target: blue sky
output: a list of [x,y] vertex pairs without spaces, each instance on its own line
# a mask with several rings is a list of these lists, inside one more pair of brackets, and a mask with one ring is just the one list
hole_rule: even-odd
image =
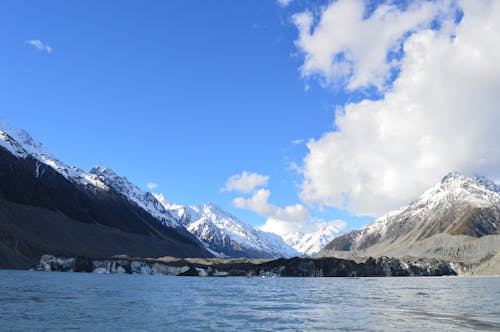
[[[1,116],[12,125],[26,129],[66,163],[88,169],[96,164],[108,166],[144,188],[148,182],[155,182],[170,201],[191,204],[213,201],[255,225],[264,221],[252,212],[234,209],[231,204],[234,194],[220,191],[228,177],[245,170],[269,175],[273,203],[279,205],[297,203],[300,176],[290,169],[291,162],[299,164],[306,151],[305,145],[292,142],[318,136],[332,127],[335,105],[347,98],[342,93],[315,87],[307,91],[298,71],[301,62],[293,43],[297,33],[289,19],[291,7],[284,9],[272,1],[152,1],[146,4],[136,1],[122,1],[119,6],[110,1],[54,1],[43,4],[37,1],[2,2],[0,10],[0,102]],[[39,51],[27,44],[26,40],[41,40],[52,48],[51,54]]]
[[[88,169],[95,165],[110,167],[143,188],[150,182],[159,184],[154,191],[163,193],[172,202],[184,204],[216,203],[254,225],[261,225],[267,219],[248,210],[235,208],[232,202],[240,193],[221,191],[230,176],[246,171],[270,176],[266,187],[272,192],[268,202],[281,207],[296,204],[306,204],[311,215],[325,220],[341,219],[348,222],[347,229],[358,228],[372,218],[352,216],[370,214],[361,209],[338,208],[339,204],[301,197],[304,175],[290,166],[308,167],[303,158],[313,155],[304,143],[311,139],[321,142],[322,135],[336,131],[335,112],[337,107],[349,104],[357,105],[363,99],[380,99],[389,92],[374,80],[361,87],[347,88],[346,81],[354,84],[355,62],[350,63],[353,75],[336,81],[323,75],[321,67],[312,67],[310,72],[305,71],[308,56],[315,56],[306,44],[300,45],[299,26],[293,14],[310,12],[316,24],[326,8],[297,0],[285,7],[274,1],[200,1],[193,1],[106,1],[6,1],[0,3],[0,116],[13,126],[24,128],[66,163]],[[52,49],[38,50],[28,40],[39,40]],[[371,13],[381,2],[369,2],[367,13]],[[389,67],[391,73],[398,72],[400,66]],[[462,163],[449,164],[460,170]],[[401,31],[401,36],[409,37],[408,31]],[[391,78],[382,80],[389,84],[395,80]],[[425,188],[420,180],[418,190]],[[435,174],[444,173],[445,166]]]

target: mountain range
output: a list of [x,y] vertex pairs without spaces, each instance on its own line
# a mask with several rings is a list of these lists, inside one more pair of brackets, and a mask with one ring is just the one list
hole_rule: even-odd
[[[143,191],[123,177],[118,175],[110,169],[102,167],[94,167],[89,173],[96,176],[101,182],[119,192],[146,211],[166,226],[178,229],[185,229],[195,236],[212,255],[222,258],[244,257],[249,258],[271,258],[299,256],[318,253],[321,242],[316,241],[318,236],[330,240],[340,232],[336,229],[325,228],[309,237],[305,237],[306,234],[294,234],[294,237],[288,237],[286,241],[278,235],[257,229],[244,222],[212,203],[203,204],[198,206],[186,206],[169,203],[163,194],[154,194]],[[297,250],[292,247],[295,243],[299,244],[304,250]]]
[[[186,206],[169,203],[163,195],[144,191],[107,167],[94,167],[89,172],[64,164],[25,131],[12,128],[0,120],[0,242],[0,267],[27,266],[41,254],[49,252],[66,255],[106,256],[117,254],[125,254],[133,256],[226,257],[271,258],[299,256],[318,252],[321,244],[339,234],[337,229],[325,229],[314,234],[293,234],[284,239],[278,235],[254,228],[213,204],[203,204],[199,206]],[[107,240],[111,233],[114,240]]]
[[455,172],[450,173],[409,205],[378,218],[364,228],[343,234],[336,226],[326,224],[315,232],[274,234],[263,228],[254,228],[214,204],[186,206],[169,202],[164,195],[144,191],[107,167],[95,167],[88,172],[64,164],[25,131],[11,128],[0,120],[0,268],[32,268],[43,254],[71,257],[78,256],[97,258],[124,254],[133,257],[159,257],[166,256],[207,258],[211,257],[228,258],[242,257],[251,258],[271,258],[316,255],[322,257],[355,258],[382,257],[437,259],[468,264],[476,271],[500,274],[500,186],[482,176],[468,176]]
[[259,230],[243,222],[231,214],[221,209],[216,205],[211,203],[198,206],[186,206],[171,204],[161,194],[156,196],[163,206],[178,218],[184,226],[204,244],[216,257],[236,257],[259,258],[286,257],[299,256],[303,254],[290,247],[279,235]]

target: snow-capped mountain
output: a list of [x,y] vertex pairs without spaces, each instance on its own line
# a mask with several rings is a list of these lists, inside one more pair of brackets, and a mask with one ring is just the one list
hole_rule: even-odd
[[[92,186],[98,189],[107,190],[111,187],[126,197],[132,202],[136,204],[167,226],[172,227],[178,227],[179,225],[177,221],[151,193],[145,192],[133,184],[128,181],[125,177],[121,177],[111,170],[103,167],[94,167],[90,172],[86,172],[76,167],[71,167],[61,162],[40,143],[34,140],[26,131],[12,128],[0,120],[0,146],[2,146],[19,158],[24,158],[30,156],[36,159],[40,162],[52,168],[69,180],[85,186]],[[35,175],[40,176],[38,167]]]
[[[488,252],[490,249],[494,251],[496,247],[485,243],[494,242],[491,238],[500,234],[500,187],[490,180],[481,176],[469,177],[453,171],[443,178],[441,182],[425,192],[414,202],[407,206],[384,215],[362,229],[350,232],[333,240],[319,255],[325,256],[348,252],[358,255],[390,255],[394,256],[411,255],[415,256],[462,255],[470,255]],[[461,246],[465,239],[482,238],[482,244],[468,244],[467,248]]]
[[154,195],[141,189],[123,177],[118,175],[109,168],[101,167],[95,167],[89,172],[65,164],[48,151],[42,144],[36,141],[25,131],[11,128],[0,119],[0,146],[18,158],[25,159],[30,157],[36,160],[35,177],[42,177],[46,169],[43,165],[50,167],[69,181],[96,193],[112,191],[121,195],[165,226],[176,229],[181,232],[188,231],[195,236],[214,254],[218,256],[239,257],[287,257],[314,254],[340,232],[334,228],[324,228],[312,233],[290,233],[283,236],[257,229],[243,222],[234,216],[222,210],[213,204],[186,207],[182,205],[168,203],[163,195]]
[[[0,121],[0,249],[0,268],[32,268],[42,254],[57,254],[68,256],[102,257],[123,254],[131,256],[150,257],[172,256],[181,257],[212,257],[200,241],[184,228],[166,227],[167,221],[158,217],[158,213],[164,207],[150,194],[139,192],[136,188],[116,178],[111,182],[108,173],[101,169],[99,175],[84,171],[75,167],[69,167],[54,156],[41,144],[32,139],[25,131],[13,129]],[[168,220],[177,220],[171,216]],[[111,185],[105,184],[104,179]]]
[[315,255],[335,238],[339,236],[342,232],[339,228],[334,225],[325,224],[320,227],[316,231],[308,233],[300,232],[286,233],[282,235],[284,241],[298,251],[304,254],[311,256]]
[[[107,187],[97,176],[86,172],[76,167],[71,167],[61,162],[53,155],[40,143],[34,140],[25,130],[12,128],[0,119],[0,145],[19,158],[26,158],[30,156],[42,163],[52,168],[69,180],[86,186],[90,185],[106,191]],[[40,168],[37,168],[37,177],[40,176]]]
[[203,243],[214,253],[220,257],[239,257],[260,258],[283,257],[292,257],[300,254],[284,242],[282,238],[274,234],[268,233],[254,229],[252,226],[244,223],[236,217],[224,211],[214,204],[205,204],[198,206],[191,206],[187,207],[169,203],[162,194],[155,196],[172,215],[176,216],[181,224],[185,227]]
[[110,187],[122,194],[130,200],[149,213],[166,226],[176,228],[181,227],[179,221],[166,210],[162,204],[158,201],[154,195],[149,192],[145,192],[127,180],[128,178],[117,175],[113,170],[103,167],[97,166],[91,169],[90,173],[98,177],[98,179]]

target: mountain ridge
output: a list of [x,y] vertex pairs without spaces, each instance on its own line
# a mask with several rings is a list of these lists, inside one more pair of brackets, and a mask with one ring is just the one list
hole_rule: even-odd
[[[173,228],[163,225],[147,211],[132,203],[120,193],[104,184],[98,176],[65,165],[47,151],[41,144],[36,142],[25,132],[17,132],[2,125],[0,129],[0,227],[0,268],[27,268],[31,264],[35,264],[40,255],[50,252],[65,255],[82,255],[91,257],[124,254],[157,257],[168,255],[183,256],[199,256],[208,257],[212,256],[197,239],[187,232],[180,232]],[[14,137],[19,138],[21,142],[16,141]]]
[[457,172],[451,172],[438,183],[426,191],[416,200],[407,206],[391,212],[377,219],[362,229],[349,232],[333,240],[319,253],[319,257],[328,256],[372,256],[377,257],[383,255],[394,257],[410,256],[458,260],[478,260],[500,250],[500,241],[494,241],[500,234],[500,186],[484,176],[467,176]]
[[207,203],[199,205],[185,206],[169,203],[162,194],[156,194],[155,196],[163,205],[168,210],[177,216],[183,225],[213,252],[219,257],[273,258],[298,256],[302,255],[286,244],[281,237],[277,235],[261,231],[245,223],[233,215],[223,210],[217,205],[213,203]]

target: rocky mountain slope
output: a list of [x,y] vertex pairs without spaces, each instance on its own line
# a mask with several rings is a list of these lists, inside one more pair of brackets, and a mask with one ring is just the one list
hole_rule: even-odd
[[401,257],[407,256],[435,258],[453,261],[474,263],[495,256],[500,250],[500,187],[490,180],[480,176],[470,177],[454,172],[444,177],[442,181],[427,191],[414,202],[407,206],[377,219],[362,229],[347,233],[333,240],[319,253],[320,257],[328,256],[347,257],[357,256],[364,257],[371,256],[378,257],[382,256]]
[[0,121],[0,268],[26,268],[37,262],[41,254],[50,253],[65,255],[95,257],[119,254],[127,254],[132,256],[155,257],[168,255],[184,257],[210,257],[211,255],[198,240],[187,231],[173,227],[167,215],[162,220],[152,212],[153,202],[145,207],[129,196],[125,195],[111,182],[105,183],[106,178],[99,172],[89,173],[77,168],[68,166],[61,162],[39,143],[33,140],[25,131],[13,129]]

